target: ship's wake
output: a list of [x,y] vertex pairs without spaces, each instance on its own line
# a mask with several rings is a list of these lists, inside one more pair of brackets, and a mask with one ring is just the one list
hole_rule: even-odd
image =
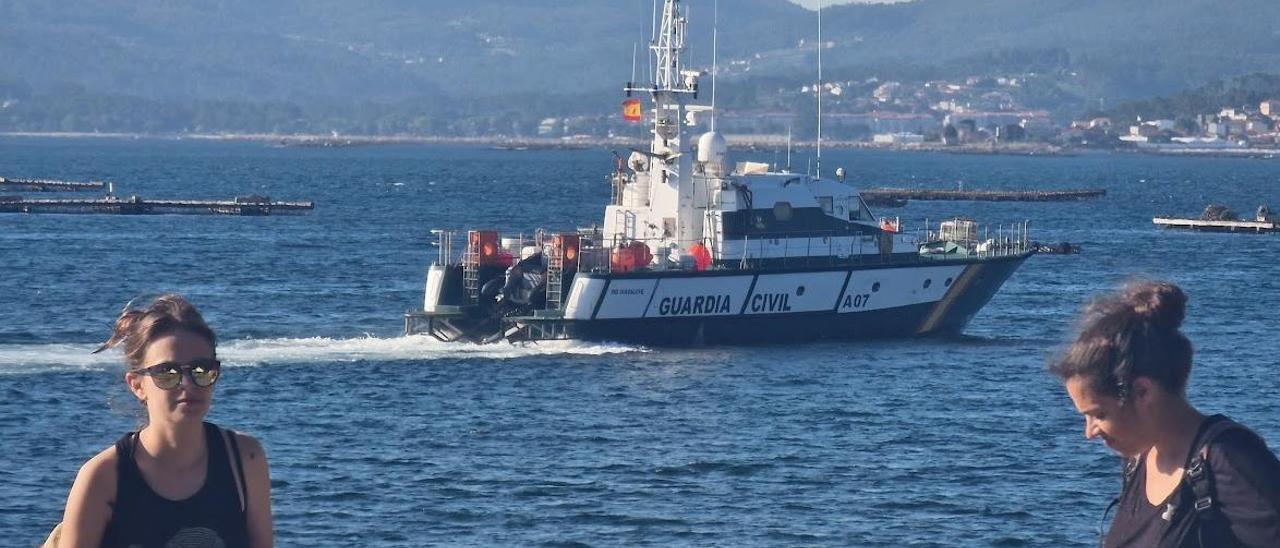
[[[273,364],[321,363],[367,361],[420,361],[484,359],[505,360],[536,356],[569,355],[599,355],[648,351],[638,346],[610,343],[591,343],[579,341],[546,341],[521,345],[505,344],[478,345],[461,343],[445,343],[424,335],[383,338],[371,336],[352,338],[330,338],[326,337],[249,339],[223,341],[219,345],[219,356],[227,367],[259,366]],[[90,354],[97,344],[54,343],[52,344],[0,345],[0,375],[73,370],[108,370],[122,368],[118,351]]]

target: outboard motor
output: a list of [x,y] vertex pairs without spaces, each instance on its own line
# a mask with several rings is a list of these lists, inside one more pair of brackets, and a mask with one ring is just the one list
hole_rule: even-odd
[[528,307],[539,308],[545,305],[547,274],[543,253],[536,253],[512,266],[507,272],[505,285],[502,289],[499,304],[505,313]]

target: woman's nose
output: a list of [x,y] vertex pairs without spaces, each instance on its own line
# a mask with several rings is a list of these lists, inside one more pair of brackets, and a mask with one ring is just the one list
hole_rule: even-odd
[[1086,417],[1085,424],[1085,432],[1084,432],[1086,439],[1092,439],[1097,436],[1096,429],[1096,424],[1090,417]]

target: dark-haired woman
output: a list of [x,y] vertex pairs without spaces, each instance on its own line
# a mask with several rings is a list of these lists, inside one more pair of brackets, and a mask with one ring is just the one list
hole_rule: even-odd
[[1192,363],[1192,344],[1179,330],[1185,314],[1186,296],[1176,285],[1164,282],[1138,283],[1091,303],[1085,310],[1077,339],[1062,357],[1050,366],[1061,379],[1078,411],[1085,416],[1085,437],[1098,438],[1126,459],[1123,488],[1104,544],[1109,547],[1280,547],[1280,463],[1261,438],[1248,429],[1220,415],[1204,416],[1187,401],[1185,391]]
[[221,367],[215,352],[216,338],[195,307],[178,295],[163,295],[144,307],[127,307],[117,321],[113,335],[99,350],[122,344],[127,368],[124,378],[130,391],[145,406],[147,421],[144,429],[129,433],[83,465],[68,495],[58,546],[98,546],[269,547],[273,542],[268,463],[261,444],[250,436],[220,428],[203,420],[210,408]]

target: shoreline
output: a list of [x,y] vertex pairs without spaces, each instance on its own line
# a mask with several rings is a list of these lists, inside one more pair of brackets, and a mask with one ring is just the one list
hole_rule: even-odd
[[[389,136],[373,135],[272,134],[266,133],[207,133],[151,134],[124,132],[0,132],[0,137],[68,139],[196,140],[242,142],[257,142],[280,147],[336,148],[359,146],[400,145],[463,145],[515,150],[543,150],[624,147],[642,147],[649,141],[640,138],[599,136],[529,137],[486,136],[478,137],[399,135]],[[1182,157],[1280,158],[1280,149],[1208,149],[1148,150],[1075,148],[1043,143],[1010,143],[999,145],[984,143],[949,145],[937,143],[917,143],[902,145],[888,145],[861,141],[823,140],[822,147],[835,149],[957,154],[967,155],[1063,156],[1097,153],[1137,154]],[[724,136],[730,146],[752,149],[788,147],[785,136],[740,134]],[[793,149],[813,149],[817,143],[812,140],[798,140],[791,143]]]
[[[467,145],[519,150],[526,149],[583,149],[597,147],[642,147],[649,143],[647,139],[624,137],[576,136],[555,138],[490,136],[476,137],[399,135],[392,136],[368,135],[278,134],[256,133],[210,133],[150,134],[123,132],[0,132],[0,137],[74,139],[121,139],[194,140],[244,142],[258,142],[285,147],[337,148],[355,146],[398,145]],[[888,145],[860,141],[822,140],[823,148],[841,149],[878,150],[896,152],[936,152],[956,154],[1061,155],[1077,154],[1075,150],[1043,143],[1020,143],[995,147],[988,144],[953,145],[932,144]],[[740,134],[724,136],[730,146],[753,149],[768,148],[784,149],[787,145],[786,136]],[[793,149],[813,149],[818,144],[812,140],[792,140]]]

